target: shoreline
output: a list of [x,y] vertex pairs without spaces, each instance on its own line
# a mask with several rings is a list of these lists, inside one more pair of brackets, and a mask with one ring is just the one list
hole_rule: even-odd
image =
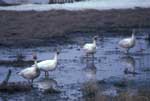
[[[61,4],[57,3],[52,4],[48,4],[48,2],[43,3],[41,4],[36,2],[35,5],[33,2],[29,2],[32,0],[27,1],[22,3],[20,1],[21,5],[4,7],[0,6],[0,10],[4,10],[9,11],[7,10],[14,11],[43,11],[58,10],[62,10],[75,11],[91,9],[96,10],[102,10],[119,9],[133,9],[138,7],[139,8],[146,8],[150,7],[150,3],[149,0],[144,0],[144,2],[137,0],[132,0],[132,2],[126,1],[127,0],[122,1],[118,0],[110,0],[106,1],[100,0],[102,1],[97,0],[91,1],[93,0],[81,0],[80,2],[68,3]],[[53,0],[57,2],[63,1],[61,0]],[[65,0],[65,2],[68,2],[68,0],[67,1]],[[80,0],[76,0],[78,1]]]
[[0,25],[0,47],[27,47],[46,46],[50,44],[51,43],[57,43],[59,39],[59,41],[70,42],[71,40],[71,36],[74,34],[79,33],[83,34],[81,33],[94,34],[98,34],[102,32],[107,33],[107,32],[111,33],[116,32],[125,32],[130,33],[132,28],[150,28],[150,17],[149,19],[150,12],[150,8],[138,8],[134,9],[120,9],[104,10],[98,11],[100,10],[91,10],[77,11],[55,10],[37,12],[35,11],[0,11],[0,20],[1,18]]

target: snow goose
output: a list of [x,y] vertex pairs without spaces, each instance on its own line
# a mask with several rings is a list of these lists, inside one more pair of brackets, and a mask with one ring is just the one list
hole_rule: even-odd
[[37,66],[37,56],[35,55],[33,55],[34,62],[34,66],[26,68],[20,71],[18,74],[24,78],[30,81],[31,80],[33,84],[33,80],[36,78],[40,75],[40,71]]
[[45,72],[45,76],[48,76],[50,74],[47,72],[55,69],[57,65],[58,57],[59,52],[57,50],[56,52],[53,59],[45,60],[38,63],[37,64],[38,68],[41,70]]
[[96,44],[97,36],[94,36],[93,39],[93,43],[86,43],[83,47],[84,52],[85,50],[86,55],[90,54],[94,54],[96,51]]
[[134,47],[136,42],[136,39],[134,34],[135,32],[135,30],[133,30],[132,35],[131,37],[123,39],[119,42],[119,46],[123,48],[124,48],[128,49],[126,51],[128,54],[129,49]]

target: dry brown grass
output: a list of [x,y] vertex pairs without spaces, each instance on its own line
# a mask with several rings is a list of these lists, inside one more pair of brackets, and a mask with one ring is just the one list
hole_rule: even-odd
[[9,46],[17,44],[22,45],[31,44],[31,46],[33,46],[39,44],[45,43],[51,39],[49,38],[56,36],[54,37],[60,36],[58,37],[68,36],[69,33],[76,33],[80,32],[89,33],[99,33],[103,30],[111,31],[115,31],[122,30],[122,28],[126,28],[139,27],[139,26],[144,27],[149,27],[150,25],[150,19],[149,17],[150,13],[150,9],[148,8],[149,9],[121,10],[113,10],[99,11],[95,10],[77,11],[70,11],[60,10],[58,11],[54,10],[41,12],[29,11],[25,12],[5,11],[0,11],[0,41],[0,45],[3,46],[1,45]]

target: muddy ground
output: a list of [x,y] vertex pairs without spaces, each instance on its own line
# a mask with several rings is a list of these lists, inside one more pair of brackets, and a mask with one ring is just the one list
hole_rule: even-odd
[[[54,51],[56,47],[60,50],[60,54],[58,58],[58,65],[56,69],[50,72],[49,78],[46,78],[42,71],[41,74],[34,82],[31,91],[25,92],[0,92],[0,101],[6,101],[10,100],[15,101],[26,101],[33,100],[42,101],[46,100],[61,101],[99,101],[100,98],[103,101],[142,101],[149,101],[150,99],[150,63],[149,64],[150,56],[150,41],[145,39],[150,32],[150,22],[149,18],[150,12],[150,8],[145,9],[137,8],[133,10],[129,9],[123,10],[114,10],[98,11],[94,10],[78,11],[68,11],[60,10],[58,11],[54,10],[42,12],[29,11],[27,12],[0,11],[0,48],[0,72],[0,84],[4,79],[8,70],[12,70],[12,74],[10,78],[9,82],[26,82],[28,81],[16,74],[23,69],[33,64],[32,56],[33,52],[37,52],[38,61],[49,59],[52,59],[54,55]],[[122,49],[118,46],[118,42],[125,37],[130,36],[133,28],[136,28],[136,43],[135,47],[131,49],[129,54],[124,54],[124,49]],[[98,34],[97,47],[94,59],[85,57],[85,54],[82,48],[84,44],[92,41],[92,37],[96,34]],[[42,85],[48,85],[48,87],[56,89],[60,91],[60,93],[43,93],[44,90],[48,90]],[[129,73],[125,73],[126,69],[128,69]]]
[[93,33],[102,34],[106,32],[120,32],[124,31],[128,33],[130,33],[132,28],[149,28],[150,26],[150,8],[135,8],[137,9],[116,10],[109,10],[99,11],[95,10],[75,11],[55,10],[39,12],[33,11],[15,12],[17,11],[0,11],[0,46],[3,47],[24,47],[43,46],[47,46],[51,44],[72,41],[72,34],[74,35],[78,33],[82,33],[86,35],[93,34]]
[[[19,91],[21,92],[15,91],[14,92],[6,91],[0,92],[0,101],[36,101],[96,101],[100,101],[98,100],[105,101],[150,101],[150,61],[149,63],[150,57],[150,41],[144,39],[145,35],[137,32],[136,38],[137,38],[135,47],[130,50],[129,54],[124,54],[125,50],[119,47],[117,43],[126,36],[112,37],[103,37],[99,36],[97,42],[97,47],[94,59],[90,55],[89,58],[85,57],[85,53],[82,49],[82,43],[87,43],[92,41],[92,36],[83,36],[77,35],[79,36],[74,37],[76,41],[75,43],[71,43],[59,45],[60,53],[58,57],[58,64],[56,69],[49,72],[49,78],[45,77],[44,72],[41,71],[41,75],[33,81],[33,88],[29,91]],[[40,61],[53,58],[56,46],[52,45],[47,47],[21,48],[20,49],[14,48],[6,48],[0,49],[0,84],[6,76],[8,70],[12,70],[12,74],[8,82],[14,82],[17,84],[28,83],[28,81],[17,74],[21,70],[33,64],[32,55],[33,51],[37,53],[38,61]],[[53,88],[59,91],[59,93],[46,92],[44,91],[50,88]],[[127,68],[129,71],[128,73],[124,73]]]

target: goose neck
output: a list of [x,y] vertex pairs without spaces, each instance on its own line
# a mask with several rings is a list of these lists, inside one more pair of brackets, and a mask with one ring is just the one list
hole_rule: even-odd
[[134,32],[132,35],[132,38],[134,41],[135,37]]
[[34,60],[35,68],[38,68],[37,61],[38,60]]
[[96,40],[94,38],[93,43],[96,47]]
[[57,53],[55,53],[54,58],[54,60],[57,60],[58,56]]

